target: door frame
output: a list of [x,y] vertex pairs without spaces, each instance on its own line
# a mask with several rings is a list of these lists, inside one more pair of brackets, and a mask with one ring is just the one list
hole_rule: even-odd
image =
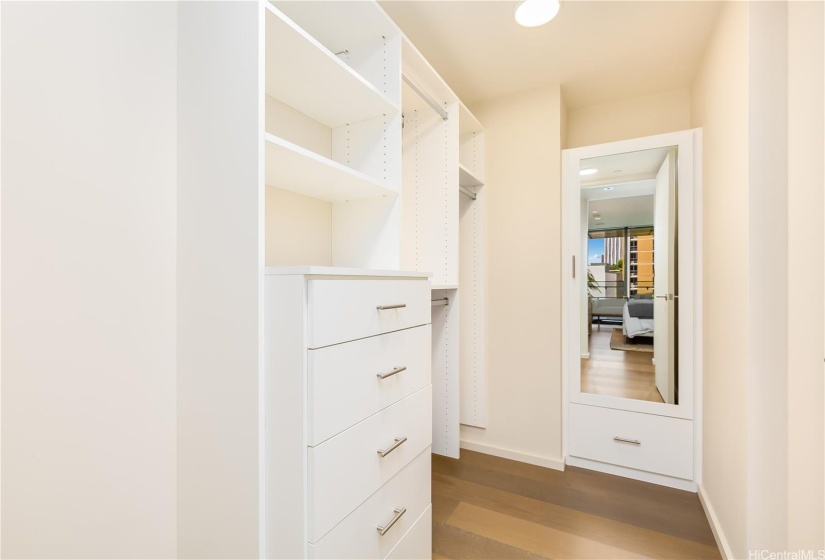
[[[701,479],[702,389],[702,171],[702,129],[692,129],[677,132],[562,150],[562,396],[562,452],[565,462],[568,456],[568,412],[570,402],[694,420],[694,435],[695,483]],[[580,378],[574,378],[573,372],[580,374],[580,360],[586,349],[581,349],[580,324],[581,281],[588,267],[582,252],[579,174],[580,160],[596,157],[671,146],[678,146],[677,175],[679,194],[678,219],[680,224],[679,279],[679,307],[680,335],[679,367],[680,403],[675,405],[580,393]]]

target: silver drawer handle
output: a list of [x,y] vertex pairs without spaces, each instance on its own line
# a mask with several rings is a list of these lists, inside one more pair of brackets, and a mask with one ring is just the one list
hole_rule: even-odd
[[394,516],[386,525],[382,526],[377,526],[377,530],[381,536],[385,535],[394,524],[403,516],[406,511],[406,508],[401,508],[399,509],[394,509]]
[[406,366],[400,366],[402,367],[397,367],[392,370],[392,371],[385,373],[381,373],[377,374],[377,378],[380,380],[390,377],[406,370]]
[[635,445],[641,445],[641,443],[639,440],[635,440],[627,439],[616,436],[612,439],[617,442],[627,443]]
[[376,310],[388,310],[393,309],[404,308],[408,305],[406,304],[395,304],[391,305],[377,306]]
[[395,443],[388,448],[384,450],[378,450],[377,452],[381,458],[386,456],[396,449],[405,442],[407,441],[407,436],[402,436],[394,439]]

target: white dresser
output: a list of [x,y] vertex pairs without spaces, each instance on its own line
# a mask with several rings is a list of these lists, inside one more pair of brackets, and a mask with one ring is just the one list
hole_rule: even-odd
[[265,558],[431,558],[431,506],[430,477],[432,430],[431,295],[429,277],[423,273],[314,267],[281,267],[268,269],[265,278],[265,403],[265,455],[262,467],[265,491]]

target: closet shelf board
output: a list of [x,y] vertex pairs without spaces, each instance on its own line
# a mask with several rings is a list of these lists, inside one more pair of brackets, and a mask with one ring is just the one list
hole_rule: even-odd
[[437,285],[435,284],[431,286],[432,291],[433,290],[454,290],[458,289],[458,285],[456,284],[439,284]]
[[461,186],[468,187],[483,186],[483,181],[475,177],[466,167],[459,163],[459,185]]
[[266,137],[266,160],[265,165],[266,185],[298,193],[307,196],[332,202],[361,199],[384,195],[398,195],[399,189],[375,180],[367,175],[294,144],[267,132]]
[[298,111],[331,128],[336,128],[345,125],[396,112],[398,108],[390,99],[282,13],[266,1],[266,93]]

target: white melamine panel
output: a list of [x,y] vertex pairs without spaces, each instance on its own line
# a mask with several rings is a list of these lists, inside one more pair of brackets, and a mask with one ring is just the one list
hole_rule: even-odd
[[[376,280],[346,279],[313,279],[308,281],[308,314],[307,343],[309,348],[318,348],[334,344],[430,323],[430,287],[425,278]],[[404,305],[405,307],[379,310],[378,306]]]
[[459,319],[460,305],[458,290],[432,290],[432,300],[447,298],[450,305],[432,307],[432,365],[433,401],[433,453],[458,458],[460,450],[460,377],[459,364],[460,356]]
[[459,105],[459,117],[460,121],[459,126],[459,137],[465,137],[475,132],[483,132],[484,128],[478,119],[469,110],[464,103],[460,102]]
[[280,1],[272,2],[275,6],[332,52],[339,53],[338,57],[397,104],[399,98],[400,78],[400,55],[401,31],[375,1],[348,1],[334,0],[308,2]]
[[484,131],[477,131],[459,137],[459,162],[465,173],[465,180],[470,181],[474,181],[478,184],[484,184],[484,160],[485,156],[484,135]]
[[328,266],[332,264],[332,203],[272,187],[266,187],[266,232],[266,266],[285,266],[306,264]]
[[265,280],[265,322],[264,327],[265,369],[264,390],[265,438],[263,448],[265,468],[264,495],[263,501],[266,514],[264,529],[264,548],[259,557],[292,559],[305,557],[306,541],[305,515],[306,507],[306,446],[304,424],[306,417],[306,381],[305,377],[307,354],[305,347],[303,323],[305,316],[306,282],[302,275],[266,275]]
[[[693,422],[689,420],[571,403],[569,410],[569,455],[601,462],[689,480],[693,480]],[[615,437],[639,443],[629,443],[615,440]]]
[[266,2],[266,93],[331,128],[337,127],[397,111],[399,107],[382,92],[343,62],[325,47],[277,9]]
[[459,207],[460,249],[460,344],[460,418],[462,424],[485,428],[487,419],[486,346],[486,309],[485,218],[486,190],[482,188],[470,188],[478,197],[474,200],[462,194]]
[[402,150],[403,193],[402,246],[402,267],[433,272],[433,285],[456,285],[458,281],[458,171],[456,103],[444,106],[451,118],[445,121],[426,104],[410,87],[405,85],[403,92],[405,105]]
[[[431,444],[431,431],[432,391],[429,386],[421,390],[316,447],[308,448],[308,519],[309,543],[316,543],[369,496],[384,484]],[[403,443],[382,458],[377,450],[386,450],[396,443],[396,438],[408,438]]]
[[[431,497],[431,453],[428,447],[347,517],[315,545],[309,545],[309,558],[348,559],[372,559],[385,558],[424,512],[430,507]],[[378,526],[384,526],[396,516],[395,510],[406,510],[390,529],[382,536],[377,529]]]
[[376,269],[400,269],[400,263],[401,197],[393,194],[365,199],[338,202],[333,205],[332,240],[332,262],[334,266]]
[[380,183],[392,186],[395,191],[401,183],[401,162],[399,157],[401,149],[401,113],[391,114],[350,124],[332,130],[332,159],[350,168],[365,174]]
[[[429,358],[431,342],[431,329],[429,325],[416,327],[315,350],[308,351],[308,419],[307,442],[311,447],[318,444],[430,384],[431,363]],[[378,379],[378,374],[384,374],[404,366],[404,371],[383,379]]]
[[293,108],[272,97],[267,94],[265,101],[266,132],[313,152],[328,159],[332,159],[332,129],[314,120]]
[[[174,558],[178,552],[177,514],[189,510],[177,506],[176,377],[176,242],[181,201],[177,199],[176,138],[177,44],[176,3],[108,2],[21,2],[2,4],[2,94],[0,98],[2,149],[2,320],[2,474],[0,478],[2,558]],[[242,496],[238,501],[240,517],[247,518]],[[238,334],[247,333],[243,320]]]
[[[184,558],[233,558],[258,556],[263,502],[260,495],[261,460],[259,444],[262,369],[264,232],[263,133],[264,100],[263,67],[263,7],[256,2],[177,2],[177,216],[177,455],[178,477],[177,556]],[[140,49],[152,43],[144,31]],[[143,453],[153,454],[150,446]]]
[[358,199],[397,193],[396,187],[317,154],[272,134],[266,134],[266,185],[329,201],[337,201]]
[[419,560],[430,559],[432,556],[432,505],[426,509],[426,510],[386,558],[388,560]]
[[483,181],[475,176],[474,176],[472,172],[463,165],[459,163],[459,185],[466,187],[470,187],[483,186]]

